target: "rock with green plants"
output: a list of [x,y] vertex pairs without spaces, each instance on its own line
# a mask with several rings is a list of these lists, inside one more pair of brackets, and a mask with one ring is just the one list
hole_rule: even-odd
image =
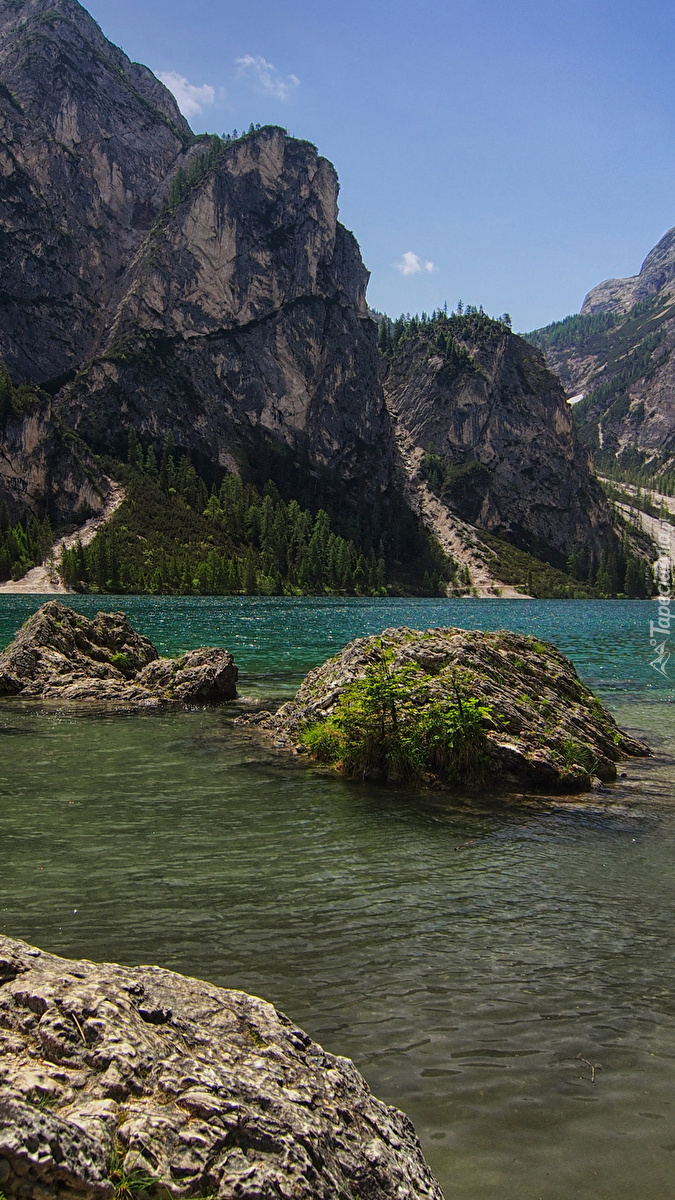
[[128,967],[62,959],[0,935],[0,1190],[7,1200],[141,1200],[180,1200],[184,1197],[297,1200],[444,1200],[424,1158],[415,1132],[406,1115],[376,1099],[351,1061],[328,1053],[267,1001],[151,966]]
[[408,783],[471,790],[498,786],[557,792],[580,792],[617,779],[617,764],[628,757],[649,755],[649,748],[620,729],[609,712],[581,680],[572,664],[554,645],[508,631],[486,632],[447,627],[419,631],[400,627],[357,640],[307,675],[294,700],[282,706],[275,714],[263,713],[250,718],[282,747],[296,749],[354,779]]
[[201,647],[174,659],[160,657],[152,642],[134,630],[123,612],[100,612],[92,620],[55,601],[48,601],[25,622],[8,648],[0,654],[0,697],[65,701],[77,703],[94,701],[123,707],[156,707],[171,704],[195,705],[217,703],[235,698],[238,671],[231,654],[222,647]]

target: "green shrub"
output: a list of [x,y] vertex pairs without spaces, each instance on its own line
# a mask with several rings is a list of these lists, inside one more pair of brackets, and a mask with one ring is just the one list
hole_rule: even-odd
[[454,680],[454,697],[439,695],[436,680],[412,664],[391,670],[390,656],[382,652],[379,661],[368,667],[363,677],[350,684],[343,692],[335,712],[325,720],[307,726],[300,734],[300,742],[317,760],[333,765],[350,778],[423,782],[432,774],[453,784],[477,788],[484,780],[487,766],[487,743],[484,726],[492,721],[492,709],[474,698],[462,696]]
[[595,771],[597,767],[597,760],[590,747],[581,743],[570,737],[563,744],[563,757],[568,767],[578,766],[582,768],[592,775]]
[[147,1191],[156,1189],[158,1181],[152,1178],[143,1167],[125,1167],[125,1148],[116,1140],[112,1150],[108,1167],[108,1178],[113,1188],[113,1200],[140,1200]]
[[127,655],[123,653],[115,653],[111,655],[110,660],[111,665],[123,673],[127,673],[131,667],[130,661]]

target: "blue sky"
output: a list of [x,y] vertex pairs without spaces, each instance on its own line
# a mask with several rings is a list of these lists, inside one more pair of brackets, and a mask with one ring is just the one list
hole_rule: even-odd
[[341,182],[341,219],[357,235],[370,276],[370,304],[393,315],[458,301],[481,304],[491,313],[511,312],[516,329],[526,330],[579,310],[585,291],[605,278],[636,273],[646,253],[675,220],[675,6],[659,1],[547,0],[387,0],[191,0],[91,0],[87,6],[106,34],[131,56],[172,81],[195,131],[239,131],[251,122],[277,123],[314,142],[336,166]]

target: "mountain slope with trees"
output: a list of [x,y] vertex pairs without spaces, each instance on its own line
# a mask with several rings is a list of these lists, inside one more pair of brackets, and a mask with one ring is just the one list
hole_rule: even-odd
[[[452,476],[444,480],[445,494],[467,519],[559,567],[582,544],[596,565],[613,544],[612,517],[569,433],[568,418],[542,362],[501,325],[474,311],[436,319],[433,348],[426,333],[419,344],[388,321],[379,332],[395,341],[378,356],[378,328],[366,305],[367,275],[355,237],[339,222],[336,169],[313,146],[276,127],[253,128],[241,136],[194,135],[167,89],[148,70],[111,45],[78,0],[6,0],[0,12],[0,360],[0,499],[7,503],[9,527],[27,532],[32,518],[61,527],[105,508],[110,478],[123,462],[130,488],[126,505],[111,524],[119,543],[107,566],[95,559],[112,533],[101,532],[77,563],[63,564],[79,585],[163,590],[255,588],[375,590],[384,586],[434,591],[452,569],[413,510],[391,414],[405,421],[424,452],[436,447]],[[321,541],[321,571],[265,542],[252,516],[234,535],[227,515],[241,486],[249,514],[270,501],[290,543],[304,521],[308,545]],[[174,491],[151,472],[169,444],[181,483]],[[149,543],[141,555],[139,514],[144,504],[157,516]],[[143,471],[126,461],[131,429],[143,450]],[[206,492],[191,502],[189,469]]]
[[61,553],[60,574],[65,584],[73,589],[96,592],[167,594],[342,594],[381,595],[393,592],[444,594],[455,573],[454,565],[402,504],[396,531],[378,526],[377,513],[366,523],[344,513],[337,529],[325,509],[313,513],[293,499],[286,504],[272,480],[261,491],[235,474],[226,474],[220,487],[208,486],[184,454],[176,461],[171,436],[167,436],[159,462],[151,444],[145,453],[133,427],[129,434],[127,464],[110,462],[111,471],[124,479],[126,499],[89,545],[75,544]]

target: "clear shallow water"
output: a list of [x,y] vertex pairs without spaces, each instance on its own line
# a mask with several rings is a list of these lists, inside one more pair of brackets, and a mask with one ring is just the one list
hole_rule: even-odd
[[[150,961],[261,994],[285,1009],[331,1051],[352,1055],[377,1094],[409,1111],[447,1195],[482,1200],[557,1200],[580,1196],[616,1200],[671,1197],[675,1172],[675,1007],[671,993],[675,944],[673,759],[675,716],[669,684],[650,669],[646,632],[651,605],[618,602],[173,600],[124,598],[131,619],[166,652],[209,642],[229,645],[243,670],[242,692],[280,696],[293,689],[300,674],[356,635],[394,624],[511,627],[557,641],[591,683],[602,688],[624,724],[647,730],[659,753],[652,761],[630,763],[610,805],[481,802],[353,786],[275,754],[232,725],[227,710],[133,716],[81,716],[9,702],[0,707],[0,929],[60,953],[131,962]],[[2,597],[0,642],[7,640],[40,598]],[[83,612],[122,605],[118,598],[73,598]],[[602,1066],[595,1087],[580,1056]]]
[[[134,627],[153,639],[161,653],[171,655],[205,644],[227,646],[236,657],[248,694],[285,694],[295,691],[303,674],[355,637],[378,632],[388,626],[408,625],[413,628],[455,625],[466,628],[509,629],[551,640],[573,659],[588,682],[608,693],[672,698],[674,685],[650,668],[649,620],[658,614],[655,602],[617,601],[543,601],[408,599],[399,600],[235,597],[64,596],[61,600],[89,617],[99,610],[125,609]],[[0,646],[8,643],[22,623],[47,597],[0,595]],[[669,674],[675,679],[675,661]]]

